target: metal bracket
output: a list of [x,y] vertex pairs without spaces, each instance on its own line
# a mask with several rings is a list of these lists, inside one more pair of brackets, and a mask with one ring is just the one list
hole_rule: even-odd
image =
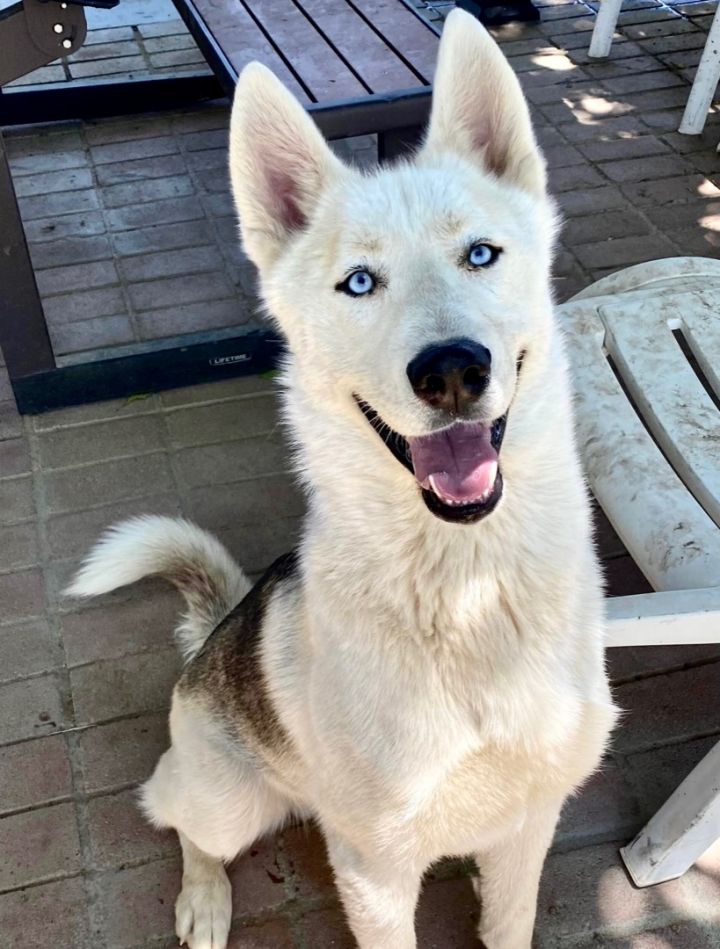
[[82,6],[61,0],[24,0],[0,12],[0,47],[4,51],[0,63],[0,85],[4,85],[45,65],[64,55],[70,55],[82,46],[87,34],[85,15]]

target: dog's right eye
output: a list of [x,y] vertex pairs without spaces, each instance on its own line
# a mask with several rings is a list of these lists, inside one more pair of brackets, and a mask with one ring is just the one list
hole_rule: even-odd
[[336,290],[355,297],[369,294],[374,290],[377,284],[375,279],[371,273],[365,270],[356,270],[351,273],[340,283],[336,285]]

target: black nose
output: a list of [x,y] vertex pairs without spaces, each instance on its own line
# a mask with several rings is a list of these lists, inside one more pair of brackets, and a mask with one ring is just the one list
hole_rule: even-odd
[[488,349],[472,340],[458,339],[430,346],[419,353],[407,366],[407,374],[414,393],[427,404],[452,414],[460,414],[481,397],[489,381],[491,362],[491,355]]

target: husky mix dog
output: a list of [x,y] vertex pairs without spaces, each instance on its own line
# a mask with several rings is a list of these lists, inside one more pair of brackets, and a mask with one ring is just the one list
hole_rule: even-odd
[[175,582],[189,605],[177,634],[187,663],[174,692],[170,720],[172,743],[142,791],[143,808],[154,825],[178,831],[184,859],[183,887],[176,905],[177,935],[193,949],[225,949],[231,918],[231,894],[224,864],[292,817],[313,817],[321,826],[349,923],[362,949],[415,948],[414,912],[424,870],[441,856],[475,854],[482,910],[479,934],[488,949],[527,949],[531,944],[539,877],[563,801],[596,768],[616,716],[604,671],[601,584],[591,537],[588,502],[574,443],[566,354],[553,314],[549,275],[555,223],[544,168],[518,81],[496,45],[474,18],[457,10],[447,20],[439,56],[431,119],[425,142],[413,159],[366,174],[336,159],[302,107],[267,69],[252,63],[240,76],[231,122],[230,165],[245,250],[258,267],[265,302],[290,349],[283,371],[284,410],[310,506],[299,549],[277,561],[254,587],[217,540],[186,521],[158,517],[136,518],[111,530],[92,552],[69,592],[90,597],[155,573]]

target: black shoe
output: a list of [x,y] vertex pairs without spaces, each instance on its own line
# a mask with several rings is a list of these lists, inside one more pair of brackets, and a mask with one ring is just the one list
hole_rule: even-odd
[[530,0],[502,0],[495,2],[484,0],[456,0],[456,6],[474,15],[486,26],[497,26],[512,22],[538,22],[540,18],[540,13]]

